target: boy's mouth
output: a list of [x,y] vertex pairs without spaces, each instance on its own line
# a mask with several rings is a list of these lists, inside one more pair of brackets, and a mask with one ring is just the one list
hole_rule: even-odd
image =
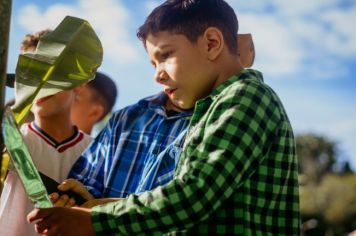
[[166,89],[168,88],[164,89],[164,92],[168,95],[173,95],[177,89],[178,88],[170,89]]

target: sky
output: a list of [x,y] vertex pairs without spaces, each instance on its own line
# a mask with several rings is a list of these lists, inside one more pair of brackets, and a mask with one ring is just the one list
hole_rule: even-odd
[[[253,68],[263,72],[265,82],[271,86],[280,97],[288,113],[294,130],[296,134],[311,133],[324,136],[337,143],[338,152],[342,160],[349,160],[356,171],[356,57],[356,31],[352,22],[356,22],[356,0],[326,0],[320,1],[298,0],[227,0],[234,9],[239,21],[239,33],[252,33],[256,51],[256,59]],[[14,73],[18,56],[20,42],[25,34],[48,28],[55,28],[66,15],[76,16],[88,20],[102,41],[104,52],[103,65],[98,69],[114,79],[119,89],[119,97],[115,106],[116,110],[131,104],[146,96],[159,92],[162,88],[153,81],[154,70],[141,43],[136,36],[137,30],[151,10],[164,1],[144,0],[63,0],[56,1],[42,0],[13,0],[10,39],[8,71]],[[13,90],[7,89],[7,99],[13,98]]]

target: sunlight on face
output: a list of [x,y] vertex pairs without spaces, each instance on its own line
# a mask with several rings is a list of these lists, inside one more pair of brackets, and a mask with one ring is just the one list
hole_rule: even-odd
[[194,43],[188,40],[188,38],[183,35],[172,34],[166,31],[164,32],[160,32],[154,35],[151,34],[147,37],[146,44],[147,51],[152,64],[155,68],[155,78],[156,82],[163,86],[164,91],[175,106],[184,109],[189,109],[195,106],[196,101],[204,97],[210,93],[214,78],[212,76],[210,62],[207,58],[205,52],[204,41],[199,39]]
[[44,117],[54,116],[60,113],[69,111],[73,101],[74,97],[73,91],[71,90],[69,91],[65,91],[59,92],[53,95],[42,98],[35,101],[31,109],[31,110],[34,114],[36,117],[36,115]]

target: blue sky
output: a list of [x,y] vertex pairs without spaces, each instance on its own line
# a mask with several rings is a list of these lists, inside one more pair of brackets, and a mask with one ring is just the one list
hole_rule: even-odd
[[[356,70],[356,31],[353,25],[356,20],[356,0],[326,0],[320,1],[298,0],[227,0],[237,13],[241,33],[252,33],[256,49],[256,59],[254,67],[264,73],[265,81],[273,87],[280,96],[290,117],[294,129],[297,134],[309,132],[325,136],[337,143],[342,158],[351,160],[353,167],[356,171]],[[39,0],[13,0],[8,71],[15,71],[20,42],[25,34],[46,28],[54,28],[67,14],[87,19],[92,25],[102,41],[104,49],[104,60],[100,70],[111,76],[117,83],[120,95],[115,110],[136,102],[140,98],[160,91],[160,87],[153,81],[153,69],[140,42],[136,39],[136,31],[150,11],[162,1],[138,0],[65,0],[58,1]],[[8,89],[6,98],[11,98],[14,92]]]

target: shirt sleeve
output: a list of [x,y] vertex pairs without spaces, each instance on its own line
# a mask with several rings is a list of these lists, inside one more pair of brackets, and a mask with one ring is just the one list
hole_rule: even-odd
[[105,172],[105,167],[110,160],[110,155],[108,155],[109,149],[113,142],[112,127],[113,120],[110,120],[106,126],[90,145],[82,154],[78,159],[71,169],[68,175],[68,178],[73,178],[78,180],[85,185],[87,189],[95,198],[99,198],[103,197],[104,186]]
[[247,85],[234,94],[226,97],[211,105],[211,109],[205,124],[203,139],[197,140],[197,145],[188,156],[184,157],[182,167],[178,170],[177,177],[166,185],[140,195],[131,195],[125,200],[96,207],[92,209],[92,222],[97,235],[120,234],[129,235],[141,233],[167,232],[182,229],[188,229],[215,213],[225,200],[256,171],[260,162],[264,160],[274,136],[280,114],[267,89]]

